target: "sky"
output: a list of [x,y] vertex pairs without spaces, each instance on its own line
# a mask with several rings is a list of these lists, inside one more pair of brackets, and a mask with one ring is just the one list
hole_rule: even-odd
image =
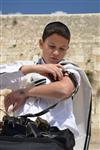
[[26,14],[50,14],[56,12],[64,12],[70,14],[87,13],[100,13],[100,0],[0,0],[0,13],[3,14],[13,14],[17,13]]

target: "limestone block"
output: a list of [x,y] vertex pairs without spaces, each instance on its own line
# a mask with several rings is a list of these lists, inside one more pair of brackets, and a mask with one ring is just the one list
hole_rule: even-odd
[[96,106],[96,113],[98,116],[99,124],[100,122],[100,100],[98,99]]
[[96,127],[94,128],[93,126],[92,130],[91,139],[91,143],[100,144],[100,138],[99,140],[100,134],[100,125],[98,124],[97,124],[92,125]]
[[94,48],[93,49],[93,54],[95,55],[99,55],[100,57],[100,47],[99,46]]
[[95,114],[93,115],[92,116],[92,120],[93,126],[91,127],[96,128],[94,127],[100,128],[100,114]]

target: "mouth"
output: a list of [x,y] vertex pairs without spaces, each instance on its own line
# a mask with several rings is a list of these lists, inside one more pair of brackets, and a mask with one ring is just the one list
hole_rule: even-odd
[[58,61],[58,58],[54,57],[51,57],[52,60],[57,61]]
[[51,57],[50,59],[51,63],[55,63],[54,64],[59,62],[59,59],[57,58]]

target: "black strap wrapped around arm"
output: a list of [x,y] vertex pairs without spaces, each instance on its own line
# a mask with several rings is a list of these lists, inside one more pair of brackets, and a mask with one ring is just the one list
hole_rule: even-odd
[[73,75],[75,74],[68,71],[64,71],[64,75],[66,76],[67,75],[71,80],[75,88],[78,86],[78,83],[75,75]]
[[75,75],[73,75],[75,74],[69,71],[63,71],[64,75],[69,77],[71,80],[75,88],[71,96],[72,96],[72,100],[74,96],[77,92],[79,87],[78,85],[78,82]]

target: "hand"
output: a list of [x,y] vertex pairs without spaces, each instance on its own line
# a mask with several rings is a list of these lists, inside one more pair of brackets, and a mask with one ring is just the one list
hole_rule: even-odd
[[6,96],[4,100],[5,110],[8,111],[9,106],[12,105],[14,106],[12,111],[14,111],[18,109],[21,105],[23,105],[28,97],[26,95],[24,90],[23,89],[19,89],[19,90],[11,92],[11,93]]
[[49,75],[53,76],[54,80],[62,80],[63,76],[62,69],[63,71],[63,69],[62,65],[58,64],[39,64],[41,65],[36,65],[35,71],[38,73],[47,77],[49,77]]

